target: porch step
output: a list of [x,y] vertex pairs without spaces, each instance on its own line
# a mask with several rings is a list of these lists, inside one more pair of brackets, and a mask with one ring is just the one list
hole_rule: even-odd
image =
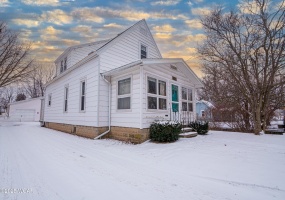
[[186,132],[179,134],[179,137],[184,138],[189,138],[196,137],[198,135],[197,132]]
[[186,127],[182,128],[182,133],[191,132],[193,129],[189,127]]

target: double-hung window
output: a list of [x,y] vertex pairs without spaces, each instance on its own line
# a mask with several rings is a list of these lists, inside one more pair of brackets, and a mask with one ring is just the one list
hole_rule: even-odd
[[147,77],[147,103],[148,109],[153,110],[167,110],[167,102],[166,87],[166,83],[165,81],[150,77]]
[[52,95],[50,93],[48,96],[48,106],[51,106],[51,101]]
[[80,82],[80,111],[85,111],[86,103],[86,81],[84,80]]
[[69,90],[68,86],[65,86],[64,91],[64,112],[67,112],[68,110],[68,96]]
[[182,111],[188,111],[193,112],[193,93],[192,89],[187,88],[183,87],[182,88]]
[[147,58],[147,47],[145,45],[141,45],[141,59]]
[[131,78],[125,78],[127,79],[119,80],[118,83],[118,94],[117,109],[130,109],[131,107]]

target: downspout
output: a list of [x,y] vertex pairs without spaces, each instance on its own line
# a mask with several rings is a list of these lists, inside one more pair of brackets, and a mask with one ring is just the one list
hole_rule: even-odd
[[111,128],[111,82],[110,82],[106,79],[104,75],[101,74],[102,77],[104,81],[108,84],[109,94],[108,101],[109,107],[108,111],[109,109],[108,113],[109,111],[108,118],[108,130],[104,132],[93,139],[99,139],[103,136],[110,132]]

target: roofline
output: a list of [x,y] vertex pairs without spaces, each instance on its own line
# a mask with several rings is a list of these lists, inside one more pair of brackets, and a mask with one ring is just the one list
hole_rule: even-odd
[[81,48],[88,45],[93,45],[105,42],[107,42],[112,39],[105,39],[107,40],[102,40],[94,42],[93,42],[82,44],[71,46],[66,49],[54,62],[56,63],[57,62],[64,57],[64,55],[68,54],[68,53],[77,48]]
[[45,98],[42,96],[41,97],[33,98],[31,98],[19,101],[12,102],[7,105],[11,105],[18,104],[20,103],[27,102],[34,100],[40,100]]
[[83,65],[84,64],[88,62],[94,58],[98,57],[98,54],[95,54],[93,53],[89,55],[84,58],[75,64],[71,67],[66,70],[66,71],[57,76],[49,82],[45,84],[45,88],[46,87],[52,83],[56,81],[62,77],[69,73],[78,67]]

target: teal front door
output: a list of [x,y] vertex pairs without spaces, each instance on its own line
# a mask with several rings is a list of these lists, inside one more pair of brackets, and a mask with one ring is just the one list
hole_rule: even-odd
[[172,83],[172,111],[174,112],[178,112],[179,110],[179,92],[178,87],[177,85],[173,85]]

